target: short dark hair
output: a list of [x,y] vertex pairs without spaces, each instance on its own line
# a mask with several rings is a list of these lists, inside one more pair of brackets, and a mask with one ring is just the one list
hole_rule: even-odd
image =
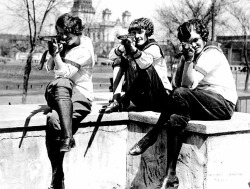
[[145,29],[146,31],[146,35],[147,37],[151,36],[154,32],[154,27],[153,23],[150,19],[142,17],[143,18],[139,18],[132,21],[129,27],[128,31],[129,33],[133,30],[140,29]]
[[177,36],[180,41],[183,42],[187,41],[191,36],[190,32],[191,32],[193,28],[201,37],[203,41],[207,41],[208,39],[209,32],[208,29],[203,23],[200,19],[192,19],[180,25],[177,30],[178,32]]
[[[82,23],[82,20],[78,17],[70,15],[72,14],[66,13],[65,13],[58,18],[56,22],[56,26],[60,27],[61,28],[65,31],[72,34],[77,35],[77,36],[82,35],[82,32],[85,27]],[[56,30],[57,32],[57,27]]]

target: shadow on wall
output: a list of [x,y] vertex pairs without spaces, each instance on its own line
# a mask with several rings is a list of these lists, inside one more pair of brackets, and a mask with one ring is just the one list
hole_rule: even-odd
[[31,114],[26,118],[25,122],[22,136],[19,144],[19,148],[21,148],[21,147],[23,140],[27,133],[30,120],[33,116],[40,112],[44,112],[42,113],[46,115],[46,113],[47,115],[50,110],[51,112],[51,109],[46,105],[39,105],[39,108],[31,112]]
[[[146,189],[150,189],[158,187],[166,174],[167,160],[166,153],[167,155],[166,143],[167,145],[167,139],[165,129],[159,136],[157,141],[154,145],[150,147],[140,156],[128,156],[128,162],[132,162],[132,165],[128,165],[128,169],[133,169],[133,167],[138,167],[138,170],[128,170],[126,171],[133,174],[128,175],[128,183],[129,187],[127,188],[133,189],[137,189],[141,188]],[[132,139],[137,138],[139,139],[147,133],[151,128],[144,125],[140,127],[131,126],[133,127],[128,127],[129,132],[131,133],[131,137],[128,141],[137,141]],[[134,144],[128,143],[129,146],[133,146]],[[140,137],[137,136],[140,135]]]
[[[128,181],[127,185],[129,189],[144,189],[161,188],[162,183],[166,175],[167,161],[167,129],[164,129],[158,137],[157,141],[154,145],[150,147],[140,156],[128,156],[128,162],[132,162],[128,166],[127,172],[132,175],[127,175]],[[192,168],[200,174],[204,172],[204,166],[202,166],[206,164],[206,157],[203,157],[200,152],[203,150],[207,136],[201,138],[194,134],[188,132],[184,134],[184,143],[181,151],[178,158],[177,167],[177,175],[179,175],[180,185],[181,189],[182,188],[190,187],[185,183],[190,183],[191,179],[198,186],[202,186],[204,181],[198,178],[205,178],[203,177],[198,177],[190,174],[187,170],[192,170]],[[128,141],[128,146],[131,147],[135,144],[131,144],[132,141],[136,141],[136,137],[138,140],[148,132],[152,128],[151,126],[147,127],[140,124],[140,126],[133,125],[132,127],[128,127],[131,136],[129,136]],[[194,160],[199,162],[198,164],[193,162]],[[183,177],[183,175],[188,175],[188,177]],[[134,168],[138,167],[138,169]]]

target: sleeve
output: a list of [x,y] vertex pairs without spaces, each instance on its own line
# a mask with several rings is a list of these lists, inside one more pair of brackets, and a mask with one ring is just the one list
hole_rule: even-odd
[[223,54],[219,51],[216,49],[210,49],[202,54],[200,58],[198,59],[197,63],[194,68],[194,82],[192,86],[192,88],[196,88],[198,85],[208,73],[210,73],[217,69],[220,65],[220,58]]
[[155,45],[152,45],[143,51],[137,50],[132,56],[135,60],[135,61],[141,69],[145,69],[149,67],[155,60],[162,58],[161,52],[159,46]]
[[217,68],[220,61],[219,60],[222,55],[221,52],[216,49],[210,49],[202,54],[200,58],[198,60],[196,65],[195,66],[195,70],[205,76],[212,71]]
[[114,61],[116,59],[122,56],[123,52],[119,51],[118,47],[116,48],[111,49],[110,53],[109,54],[109,59]]
[[73,76],[82,66],[91,66],[92,64],[92,57],[91,52],[86,48],[80,47],[75,49],[74,49],[67,54],[65,58],[64,60],[63,58],[64,65],[63,69],[59,70],[61,71],[55,70],[54,71],[56,76],[59,77],[64,77],[69,78]]
[[54,69],[54,64],[53,57],[50,56],[50,57],[46,63],[45,62],[45,67],[47,71],[48,72],[49,72]]

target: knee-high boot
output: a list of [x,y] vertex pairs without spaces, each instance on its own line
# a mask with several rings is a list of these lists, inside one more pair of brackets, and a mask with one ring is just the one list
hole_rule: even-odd
[[62,128],[62,144],[60,150],[62,152],[66,152],[70,151],[71,148],[75,146],[75,142],[72,135],[72,123],[73,105],[71,99],[57,99],[56,101],[57,111],[59,115],[61,130]]
[[60,151],[61,141],[60,136],[56,137],[56,136],[52,134],[54,132],[50,129],[47,129],[46,132],[46,146],[48,154],[49,159],[51,163],[52,171],[52,177],[51,184],[49,188],[50,189],[65,189],[64,182],[63,162],[64,157],[64,153],[61,153]]

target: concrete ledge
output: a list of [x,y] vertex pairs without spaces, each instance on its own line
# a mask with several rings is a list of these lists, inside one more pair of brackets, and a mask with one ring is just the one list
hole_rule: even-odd
[[[127,154],[128,150],[156,124],[160,113],[152,112],[127,112],[107,114],[98,114],[99,109],[108,102],[97,101],[93,105],[93,111],[83,121],[75,137],[78,146],[65,156],[64,169],[66,178],[65,183],[67,189],[112,189],[135,189],[153,189],[159,184],[160,180],[165,174],[166,169],[167,151],[166,147],[167,139],[166,131],[159,136],[158,141],[143,154],[139,156],[133,157]],[[180,181],[179,189],[218,189],[222,188],[233,189],[237,188],[247,189],[250,182],[249,174],[250,158],[250,114],[235,112],[231,120],[217,121],[201,121],[193,120],[189,122],[184,145],[181,150],[177,166],[177,170]],[[0,110],[0,184],[3,189],[19,189],[48,188],[51,177],[51,169],[45,146],[45,138],[46,114],[49,110],[47,106],[35,104],[27,105],[1,105]]]
[[[47,105],[31,104],[25,105],[1,105],[0,114],[0,132],[12,132],[21,131],[25,128],[28,130],[44,130],[46,125],[46,115],[50,110]],[[106,102],[98,101],[93,103],[92,112],[82,121],[81,126],[82,127],[100,125],[107,124],[112,125],[117,124],[117,122],[125,122],[129,120],[127,112],[107,114],[101,114],[98,112],[102,105],[107,103]]]
[[[209,121],[191,120],[187,128],[188,131],[193,132],[209,135],[214,134],[218,134],[234,132],[250,131],[250,114],[246,113],[235,112],[231,119],[229,120]],[[159,117],[159,113],[148,111],[144,111],[146,112],[129,112],[129,120],[141,122],[143,123],[154,124],[156,123]]]
[[[1,105],[0,114],[0,132],[8,132],[22,130],[26,128],[29,130],[44,130],[46,125],[46,115],[49,110],[48,106],[44,105],[34,104],[29,104],[27,105]],[[100,114],[99,109],[108,102],[102,101],[98,101],[93,103],[93,109],[91,113],[82,121],[81,126],[82,127],[108,124],[109,125],[115,125],[119,122],[127,123],[129,121],[134,121],[149,124],[155,124],[158,119],[160,114],[156,112],[149,111],[141,112],[127,112],[107,114]],[[209,135],[214,134],[218,134],[234,132],[250,131],[250,114],[244,113],[235,112],[233,116],[230,120],[210,121],[190,120],[187,130],[193,132]]]

